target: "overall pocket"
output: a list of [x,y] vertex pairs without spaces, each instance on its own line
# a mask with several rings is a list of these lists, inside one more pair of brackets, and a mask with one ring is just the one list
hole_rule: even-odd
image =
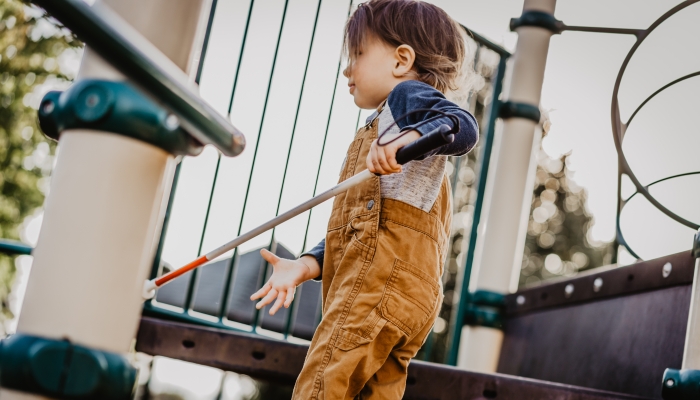
[[395,325],[409,336],[422,328],[434,311],[439,294],[439,283],[433,278],[418,268],[404,261],[396,259],[382,299],[381,310],[384,317]]

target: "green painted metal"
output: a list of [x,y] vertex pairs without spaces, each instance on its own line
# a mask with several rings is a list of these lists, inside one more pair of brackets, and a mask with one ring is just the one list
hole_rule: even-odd
[[[319,0],[317,5],[308,52],[302,79],[301,89],[299,95],[296,108],[294,121],[284,168],[282,183],[279,194],[276,209],[275,215],[279,215],[288,171],[289,164],[297,126],[298,122],[299,113],[304,92],[305,85],[316,33],[322,2],[322,0]],[[292,322],[292,318],[297,302],[293,300],[293,304],[289,306],[291,311],[287,313],[283,334],[285,338],[289,336]],[[272,232],[270,246],[275,242],[276,227]]]
[[487,178],[493,144],[496,121],[499,116],[501,103],[497,98],[502,90],[506,67],[507,57],[501,55],[494,79],[493,99],[488,112],[488,121],[482,132],[482,152],[480,158],[482,162],[476,184],[477,195],[472,226],[469,238],[469,243],[464,267],[460,278],[459,289],[459,301],[451,316],[447,346],[446,364],[456,366],[462,326],[464,326],[465,314],[469,297],[469,286],[480,219],[483,206]]
[[31,255],[33,249],[32,247],[21,242],[12,240],[0,239],[0,253],[11,255]]
[[[192,277],[188,288],[186,306],[182,311],[175,311],[169,308],[163,308],[154,303],[147,302],[144,308],[144,315],[176,321],[229,330],[243,331],[227,323],[225,316],[228,308],[228,302],[231,292],[232,278],[241,256],[235,250],[233,256],[226,272],[225,284],[218,315],[210,320],[197,317],[197,316],[188,312],[196,289],[196,277]],[[484,129],[481,140],[482,144],[482,150],[481,160],[483,160],[480,172],[480,192],[476,205],[475,226],[478,225],[478,219],[483,199],[483,192],[492,144],[495,121],[498,115],[499,102],[494,100],[488,108],[488,123],[484,125]],[[480,48],[485,47],[497,53],[501,57],[494,79],[494,85],[493,98],[497,99],[502,89],[502,81],[504,76],[506,59],[510,56],[510,53],[475,33],[469,31],[465,28],[478,44]],[[342,59],[339,59],[331,102],[321,152],[318,161],[318,168],[315,178],[314,195],[318,189],[319,179],[333,112],[333,104],[336,94],[336,90],[342,67]],[[238,75],[243,57],[243,51],[246,45],[254,0],[251,0],[245,29],[243,35],[243,41],[233,84],[233,88],[229,102],[229,115],[230,115],[238,81]],[[291,309],[282,335],[289,336],[295,304]],[[305,228],[303,248],[306,248],[312,210],[308,214]],[[258,312],[252,325],[247,332],[255,332],[260,320],[260,312]],[[306,67],[308,68],[315,32],[314,28],[307,56]],[[248,204],[246,194],[242,211],[240,231]],[[158,264],[154,264],[151,277],[155,277],[158,273],[160,260],[158,255]],[[269,96],[270,84],[274,71],[274,61],[268,84],[266,100]],[[318,22],[321,0],[319,0],[315,24]],[[159,249],[159,255],[165,233],[164,228]],[[275,244],[273,231],[273,238],[269,248],[273,249]],[[352,0],[348,7],[348,16],[352,10]],[[427,341],[428,347],[434,342],[434,337]],[[205,231],[205,227],[200,238],[200,248]],[[464,311],[461,312],[462,318],[460,326],[464,323]],[[250,182],[247,183],[246,193],[250,191]],[[210,203],[214,187],[212,187],[209,200]],[[476,236],[475,230],[471,235],[473,240]],[[258,144],[256,143],[254,152],[257,153]],[[306,80],[306,69],[302,80]],[[468,278],[465,287],[465,293],[468,286]],[[290,140],[294,141],[294,131]],[[300,104],[296,105],[298,114]],[[256,163],[254,154],[253,167]],[[217,178],[215,175],[214,180],[214,186]],[[358,121],[361,114],[358,112]],[[299,94],[300,100],[303,93]],[[282,33],[282,25],[279,32]],[[302,85],[302,93],[304,89],[304,85]],[[260,139],[260,131],[257,139]],[[286,160],[289,161],[289,153]],[[267,276],[267,270],[263,277]],[[470,263],[467,268],[471,269]],[[263,120],[265,114],[263,109]]]
[[662,398],[665,400],[695,400],[700,398],[700,371],[696,370],[685,369],[679,370],[669,368],[664,371],[662,383]]
[[523,26],[544,28],[555,34],[558,34],[562,32],[564,26],[562,22],[558,20],[551,14],[546,12],[530,10],[531,11],[524,11],[520,17],[511,19],[509,27],[511,31],[515,31],[518,28]]
[[22,334],[16,334],[0,341],[0,386],[19,391],[70,400],[127,400],[132,398],[136,388],[138,371],[129,362],[126,358],[118,354],[110,353],[75,345],[68,341],[48,339]]
[[241,133],[189,88],[187,84],[173,77],[162,67],[153,62],[139,45],[131,42],[120,32],[123,28],[117,25],[99,8],[93,8],[81,0],[34,0],[33,3],[43,8],[80,38],[98,54],[153,97],[159,99],[163,105],[180,119],[180,124],[186,127],[188,132],[200,143],[214,145],[226,156],[235,156],[241,153],[245,145],[245,139]]
[[57,140],[63,130],[85,129],[115,133],[137,139],[161,148],[175,155],[198,155],[202,150],[202,145],[181,127],[176,117],[154,103],[127,83],[98,80],[82,80],[74,84],[67,90],[63,92],[54,91],[47,93],[41,103],[38,114],[39,123],[43,131],[48,137]]
[[474,326],[484,326],[498,329],[502,329],[503,313],[505,306],[505,297],[503,294],[484,290],[478,290],[469,294],[467,303],[465,304],[464,317],[464,324]]
[[499,117],[503,119],[516,118],[522,118],[530,120],[536,123],[539,123],[541,117],[541,113],[537,105],[516,102],[510,101],[502,102],[499,112]]

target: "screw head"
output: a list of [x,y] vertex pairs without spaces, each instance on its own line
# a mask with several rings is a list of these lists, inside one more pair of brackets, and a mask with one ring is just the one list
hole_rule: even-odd
[[594,292],[599,292],[603,285],[603,279],[599,277],[594,280],[593,287]]
[[672,265],[670,262],[666,262],[668,263],[665,263],[662,269],[662,274],[663,278],[667,278],[671,274],[672,270]]
[[41,106],[41,112],[45,115],[51,114],[54,111],[55,107],[55,103],[49,100],[44,102]]
[[574,292],[574,285],[570,283],[571,284],[567,284],[564,290],[565,294],[566,299],[567,298],[571,297]]
[[516,299],[516,303],[519,305],[523,305],[524,304],[526,299],[525,298],[523,295],[518,295]]
[[165,125],[167,129],[172,130],[170,131],[175,130],[180,126],[178,117],[172,114],[168,115],[165,121]]
[[675,380],[673,379],[668,379],[665,381],[665,385],[670,388],[671,386],[672,388],[675,384]]

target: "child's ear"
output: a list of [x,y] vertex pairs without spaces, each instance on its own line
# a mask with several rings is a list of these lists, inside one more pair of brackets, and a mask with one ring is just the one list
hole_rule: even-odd
[[393,72],[394,77],[400,78],[405,76],[413,72],[413,67],[415,60],[415,53],[414,49],[410,45],[402,44],[396,48],[394,53],[395,61]]

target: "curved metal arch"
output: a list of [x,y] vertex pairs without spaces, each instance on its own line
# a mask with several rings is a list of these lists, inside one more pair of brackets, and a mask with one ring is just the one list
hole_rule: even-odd
[[[620,222],[622,211],[629,201],[636,195],[640,193],[639,191],[635,191],[634,193],[622,201],[622,205],[616,217],[616,229],[617,239],[620,245],[624,246],[625,248],[630,254],[638,259],[641,259],[631,247],[628,243],[624,237],[621,226]],[[645,186],[647,190],[651,187],[659,183],[677,178],[693,175],[700,175],[700,171],[694,171],[674,175],[659,179]]]
[[700,75],[700,71],[694,72],[679,78],[665,85],[656,91],[642,102],[632,114],[629,119],[625,125],[628,128],[633,119],[640,110],[654,97],[659,94],[666,89],[676,84],[686,80],[693,77]]
[[[611,108],[611,114],[613,137],[618,157],[619,164],[621,171],[628,175],[638,192],[644,196],[649,202],[662,212],[672,219],[695,230],[699,229],[700,225],[694,223],[685,219],[668,209],[651,195],[648,191],[645,186],[641,184],[629,165],[622,149],[622,142],[627,125],[622,123],[620,116],[618,96],[621,81],[625,71],[632,57],[643,42],[655,29],[672,16],[678,12],[700,1],[700,0],[688,0],[683,3],[677,5],[657,19],[638,39],[627,54],[619,71],[614,85]],[[621,233],[619,227],[619,217],[620,211],[618,211],[618,233]],[[646,102],[652,97],[660,91],[658,91],[645,101]],[[678,82],[672,82],[669,86]],[[645,105],[643,103],[638,109]]]

